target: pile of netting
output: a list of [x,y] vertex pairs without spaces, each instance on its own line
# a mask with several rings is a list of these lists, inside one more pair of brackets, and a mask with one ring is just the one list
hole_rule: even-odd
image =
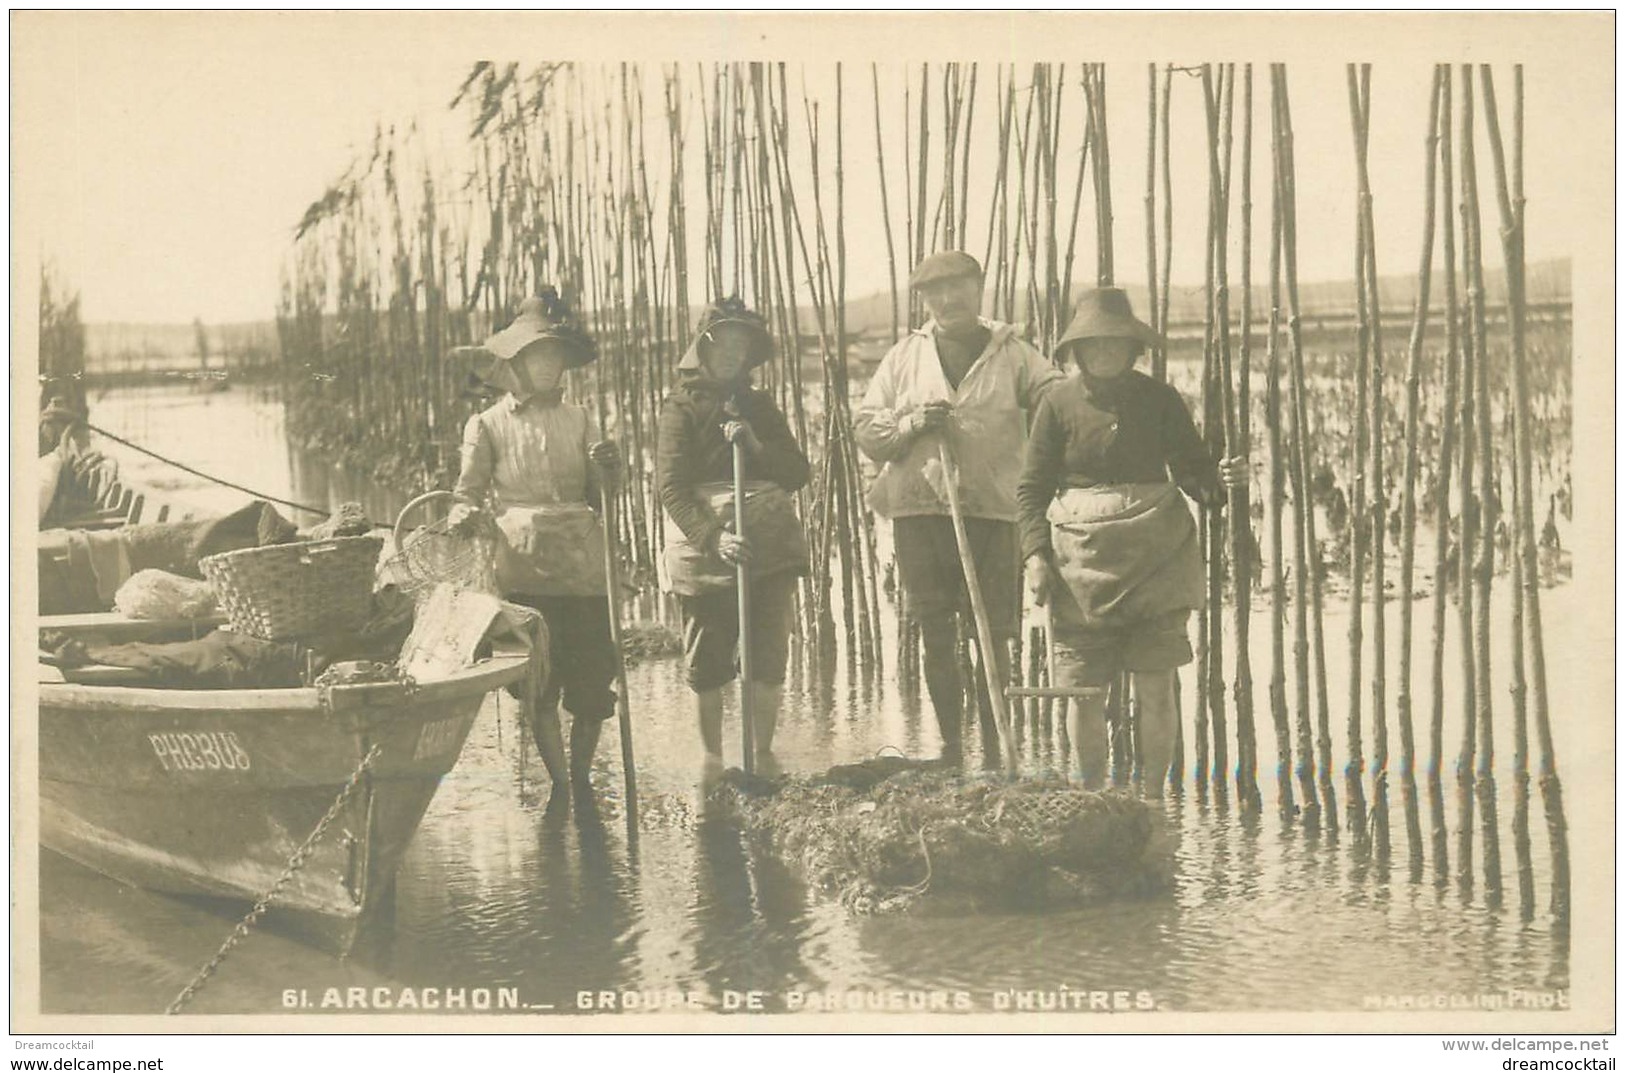
[[1088,793],[1057,780],[1009,781],[972,778],[902,757],[884,757],[806,777],[755,778],[730,770],[713,793],[712,802],[730,811],[753,842],[799,871],[810,884],[837,897],[854,912],[867,913],[913,908],[1053,909],[1151,893],[1165,886],[1169,862],[1148,851],[1153,835],[1153,813],[1144,802],[1119,793]]

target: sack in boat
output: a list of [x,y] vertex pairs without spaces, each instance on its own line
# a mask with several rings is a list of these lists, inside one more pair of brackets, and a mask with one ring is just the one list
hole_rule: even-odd
[[194,620],[212,617],[218,612],[218,602],[214,589],[208,582],[187,578],[161,570],[147,569],[137,572],[119,587],[113,601],[114,609],[130,618],[152,620]]
[[[809,554],[804,533],[790,495],[773,482],[761,481],[745,483],[744,531],[752,553],[748,574],[753,578],[788,572],[806,574]],[[695,547],[668,516],[667,523],[668,538],[663,557],[671,592],[693,596],[734,588],[737,583],[736,567],[723,561],[716,552]],[[732,483],[706,482],[697,488],[727,532],[735,532],[736,522]]]
[[498,513],[496,521],[502,536],[496,555],[497,582],[502,592],[541,596],[598,596],[606,593],[603,532],[595,513],[584,503],[564,503],[535,508],[510,507]]
[[130,561],[135,569],[156,568],[189,577],[203,578],[198,561],[208,556],[241,549],[283,544],[297,539],[297,529],[268,502],[254,501],[223,517],[125,526],[120,531],[128,541]]
[[124,535],[126,530],[58,530],[41,532],[38,554],[40,613],[48,615],[98,612],[111,609],[118,590],[133,574],[132,554]]
[[1205,594],[1203,568],[1195,523],[1176,486],[1170,482],[1117,485],[1065,490],[1048,508],[1056,565],[1066,588],[1051,608],[1059,629],[1068,626],[1089,630],[1107,630],[1139,623],[1176,611],[1201,609]]

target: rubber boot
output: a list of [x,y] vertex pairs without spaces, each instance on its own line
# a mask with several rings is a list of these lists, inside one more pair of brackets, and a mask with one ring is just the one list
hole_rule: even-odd
[[722,718],[723,702],[720,688],[696,692],[696,703],[700,735],[707,761],[720,765],[722,761]]
[[761,774],[772,775],[778,772],[778,763],[771,753],[783,692],[782,684],[758,682],[751,682],[746,685],[752,692],[752,713],[756,771]]
[[962,736],[963,722],[963,686],[956,657],[957,633],[951,618],[947,623],[921,623],[924,675],[942,740],[941,762],[946,766],[957,768],[963,764]]

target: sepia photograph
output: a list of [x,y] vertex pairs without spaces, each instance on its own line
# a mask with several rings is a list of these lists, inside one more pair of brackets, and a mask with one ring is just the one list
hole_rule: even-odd
[[18,1033],[1613,1033],[1616,1029],[1614,633],[1614,13],[14,11],[10,14],[12,398],[11,1032]]

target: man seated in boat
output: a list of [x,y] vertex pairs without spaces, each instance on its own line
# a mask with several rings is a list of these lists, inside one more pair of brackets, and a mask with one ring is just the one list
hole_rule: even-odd
[[88,481],[89,475],[107,461],[102,454],[89,446],[85,412],[65,394],[51,393],[43,404],[39,421],[38,456],[41,460],[39,495],[39,524],[44,527],[57,522],[62,511],[53,509],[59,502]]
[[[499,529],[498,582],[509,599],[540,611],[549,632],[552,674],[535,704],[531,732],[553,783],[552,802],[568,802],[563,792],[572,782],[578,794],[590,794],[589,771],[603,722],[615,712],[616,697],[611,687],[621,659],[611,639],[602,529],[594,511],[600,495],[596,469],[603,468],[607,480],[615,480],[621,460],[615,443],[599,440],[587,409],[563,400],[562,374],[596,360],[596,343],[575,324],[569,308],[550,287],[523,302],[513,323],[484,341],[482,377],[506,393],[495,404],[470,418],[465,428],[451,525],[468,532],[485,511]],[[561,700],[573,717],[567,766],[558,710]]]

